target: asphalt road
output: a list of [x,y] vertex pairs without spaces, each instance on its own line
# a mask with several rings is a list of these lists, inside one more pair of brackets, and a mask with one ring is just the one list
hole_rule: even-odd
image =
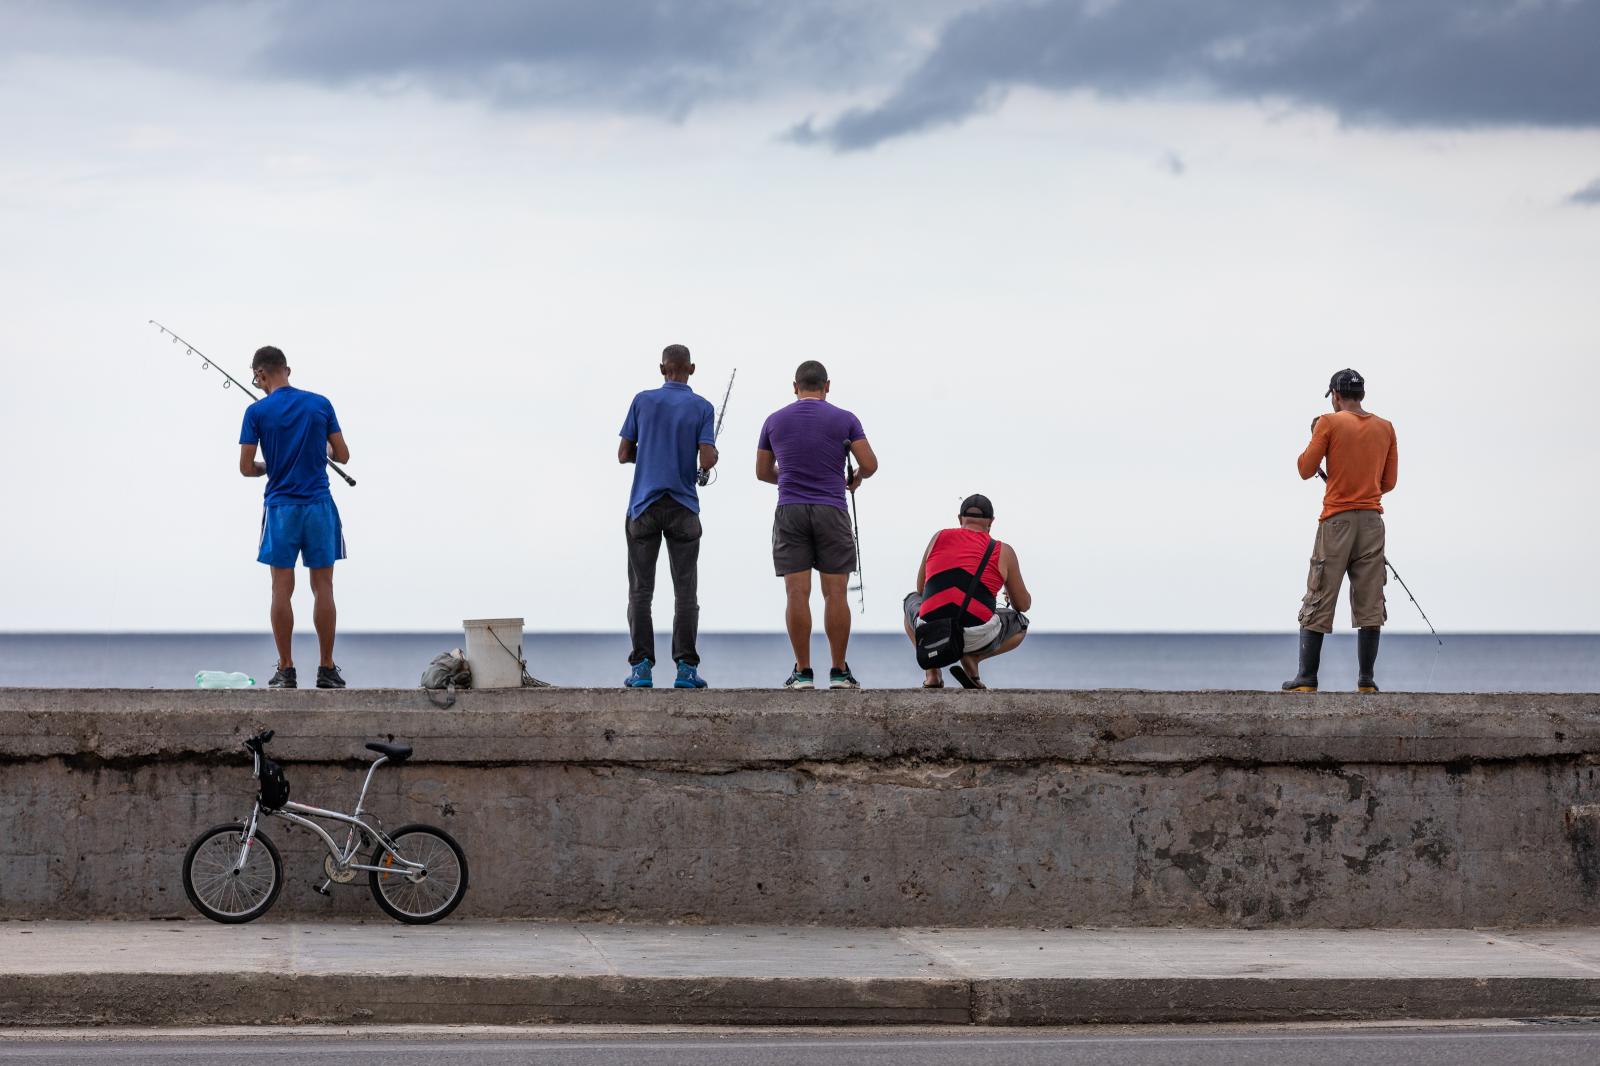
[[1177,1064],[1199,1066],[1428,1066],[1469,1062],[1474,1066],[1534,1063],[1590,1066],[1600,1060],[1600,1023],[1508,1024],[1464,1027],[1208,1028],[1029,1030],[867,1030],[646,1032],[550,1030],[387,1034],[340,1029],[335,1035],[231,1030],[225,1035],[109,1034],[82,1030],[49,1036],[0,1033],[0,1062],[50,1066],[84,1063],[178,1063],[187,1066],[235,1066],[250,1060],[280,1066],[431,1066],[438,1064],[569,1066],[685,1066],[692,1064],[749,1064],[755,1066],[845,1066],[849,1064],[937,1066],[1040,1066]]

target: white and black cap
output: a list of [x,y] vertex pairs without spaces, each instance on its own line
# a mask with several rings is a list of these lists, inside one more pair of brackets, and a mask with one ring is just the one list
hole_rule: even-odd
[[1330,396],[1335,392],[1365,392],[1364,379],[1361,374],[1353,369],[1347,368],[1338,371],[1331,377],[1328,389],[1324,396]]

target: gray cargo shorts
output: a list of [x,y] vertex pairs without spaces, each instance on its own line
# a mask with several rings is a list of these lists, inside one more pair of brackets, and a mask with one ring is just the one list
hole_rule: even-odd
[[826,574],[846,574],[857,568],[853,530],[848,512],[830,505],[790,504],[777,506],[772,533],[772,546],[775,571],[778,577],[814,569]]

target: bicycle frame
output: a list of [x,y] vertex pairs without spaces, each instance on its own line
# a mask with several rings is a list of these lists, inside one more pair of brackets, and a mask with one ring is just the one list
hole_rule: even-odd
[[[361,818],[362,806],[376,770],[389,759],[381,755],[372,764],[365,779],[353,813],[349,814],[291,801],[278,810],[263,812],[259,802],[254,805],[238,861],[238,868],[242,868],[259,826],[261,815],[276,817],[309,829],[321,840],[340,869],[413,875],[424,872],[426,867],[404,857],[388,835]],[[403,869],[350,862],[359,847],[358,829],[372,836]],[[347,850],[340,848],[330,833],[312,818],[338,822],[352,827]],[[253,772],[258,779],[261,767],[259,754],[252,748]]]

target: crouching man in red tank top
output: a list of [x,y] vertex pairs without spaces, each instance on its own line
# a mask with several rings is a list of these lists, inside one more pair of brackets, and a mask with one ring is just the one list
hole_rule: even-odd
[[[966,688],[986,688],[979,677],[978,662],[1016,649],[1024,641],[1029,622],[1024,612],[1032,608],[1031,596],[1023,580],[1017,555],[1010,545],[996,541],[975,587],[971,581],[990,543],[994,511],[990,500],[979,493],[965,498],[958,514],[959,526],[937,532],[927,545],[915,578],[915,590],[904,599],[905,631],[915,644],[915,629],[926,620],[951,616],[961,610],[970,586],[973,590],[962,621],[965,630],[964,655],[959,665],[950,667],[952,675]],[[924,688],[944,688],[940,670],[925,670]],[[1004,589],[1010,605],[998,606],[996,597]]]

